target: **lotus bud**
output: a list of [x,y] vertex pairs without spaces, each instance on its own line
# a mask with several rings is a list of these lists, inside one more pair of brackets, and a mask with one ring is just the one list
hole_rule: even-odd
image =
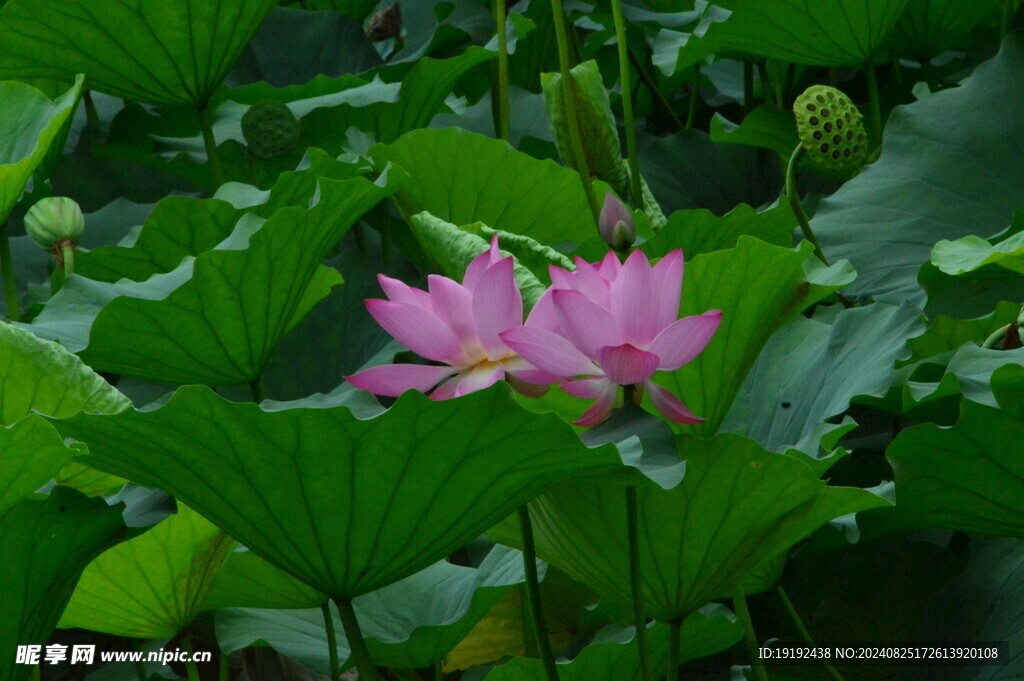
[[862,116],[851,100],[838,89],[822,85],[816,85],[807,89],[793,102],[799,137],[809,160],[824,169],[846,175],[854,173],[865,164],[869,147]]
[[27,233],[34,242],[47,252],[56,251],[67,242],[74,244],[84,232],[84,216],[78,204],[72,199],[65,197],[49,197],[40,200],[31,207],[25,216],[24,223]]
[[401,8],[397,1],[373,15],[364,32],[371,42],[382,42],[389,39],[400,38],[403,24]]
[[[624,194],[628,189],[628,173],[626,164],[622,161],[620,143],[615,118],[611,110],[609,97],[596,62],[592,60],[574,66],[570,72],[574,85],[569,89],[572,94],[585,156],[590,173],[609,184],[617,193]],[[560,73],[545,73],[541,80],[549,123],[553,129],[557,151],[563,162],[576,169],[575,158],[573,154],[566,107],[562,94],[562,79]]]
[[633,217],[627,206],[613,194],[610,192],[606,193],[599,219],[599,231],[605,242],[614,250],[620,252],[624,251],[632,245],[636,237],[636,231]]
[[301,133],[301,125],[287,106],[279,101],[264,101],[250,107],[242,118],[241,125],[247,146],[252,154],[263,159],[270,159],[286,153],[295,147]]

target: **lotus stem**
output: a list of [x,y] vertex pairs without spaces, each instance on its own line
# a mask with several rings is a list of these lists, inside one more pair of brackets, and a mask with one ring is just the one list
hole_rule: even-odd
[[75,265],[75,248],[73,243],[67,240],[66,240],[59,246],[61,255],[65,277],[69,277],[74,273]]
[[638,149],[635,126],[629,57],[628,40],[621,5],[621,0],[611,0],[612,11],[617,43],[624,122],[626,130],[627,152],[630,171],[630,189],[634,205],[639,210],[643,210],[643,197],[642,193]]
[[881,143],[883,131],[881,104],[877,76],[874,65],[870,63],[865,70],[869,93],[869,98],[870,118],[872,130],[872,148],[877,148]]
[[335,604],[337,605],[352,657],[359,674],[360,681],[380,681],[380,677],[373,663],[361,631],[357,616],[350,600],[336,599]]
[[796,171],[800,161],[803,157],[805,150],[802,144],[798,144],[790,158],[786,173],[786,191],[788,203],[800,226],[804,238],[813,244],[815,253],[824,264],[829,264],[819,243],[812,230],[808,217],[802,208],[796,182]]
[[536,562],[536,552],[532,524],[529,513],[528,506],[524,504],[518,508],[518,516],[523,547],[523,557],[526,580],[527,597],[533,626],[533,631],[540,656],[548,681],[560,681],[544,618],[540,590],[540,586]]
[[195,656],[195,652],[192,643],[192,638],[191,634],[187,634],[183,641],[183,646],[188,654],[188,660],[185,664],[187,677],[188,681],[202,681],[196,664],[194,660]]
[[[796,610],[780,582],[775,588],[776,592],[783,604],[783,605],[797,629],[802,639],[811,647],[816,647],[815,642],[806,627],[802,619]],[[827,671],[834,681],[845,681],[841,674],[825,659],[819,658]]]
[[686,130],[692,129],[695,119],[699,99],[700,81],[700,69],[698,65],[694,66],[691,88],[691,94],[686,124]]
[[263,385],[262,376],[250,383],[250,388],[252,396],[254,402],[259,404],[266,400],[265,390]]
[[681,632],[683,620],[681,619],[670,623],[668,663],[667,670],[667,681],[678,681],[680,664]]
[[752,63],[744,60],[743,65],[744,105],[744,110],[748,113],[754,109],[754,68]]
[[18,298],[10,247],[8,226],[6,220],[0,223],[0,271],[2,271],[3,284],[7,308],[7,316],[13,323],[21,320]]
[[336,633],[329,602],[324,602],[321,607],[327,639],[329,657],[330,679],[333,681],[339,677],[340,669],[337,647]]
[[[641,681],[651,681],[652,679],[646,635],[647,629],[642,597],[642,587],[639,550],[639,528],[637,490],[634,485],[627,485],[625,489],[625,495],[627,522],[627,534],[631,597],[633,609],[633,621],[635,629],[635,637],[638,653]],[[632,397],[627,393],[626,398]]]
[[595,227],[599,221],[600,207],[592,184],[590,170],[585,156],[573,94],[574,84],[571,73],[568,36],[564,14],[562,0],[551,0],[552,15],[558,47],[562,90],[565,110],[567,114],[570,139],[577,170],[580,176],[584,191],[591,208]]
[[498,74],[498,90],[496,94],[498,102],[496,129],[499,137],[507,141],[511,140],[510,118],[509,58],[507,40],[507,23],[506,4],[505,0],[493,0],[492,7],[496,28],[498,44],[498,58],[497,62]]
[[434,663],[433,675],[434,681],[443,681],[444,676],[443,669],[443,660],[439,660]]
[[763,662],[760,657],[758,642],[749,611],[744,593],[741,587],[736,587],[732,599],[737,616],[743,626],[746,643],[756,681],[769,681]]
[[205,148],[208,160],[211,178],[215,190],[224,184],[225,180],[223,168],[217,146],[207,105],[203,105],[197,108],[199,116]]
[[221,652],[219,660],[219,672],[218,677],[219,681],[230,681],[230,655]]
[[134,664],[138,681],[148,681],[148,675],[145,669],[144,663],[140,660],[136,660]]
[[629,51],[629,58],[631,63],[639,75],[641,80],[651,93],[658,101],[662,107],[674,122],[677,130],[682,130],[685,124],[675,111],[668,100],[658,88],[656,83],[646,71],[631,48]]

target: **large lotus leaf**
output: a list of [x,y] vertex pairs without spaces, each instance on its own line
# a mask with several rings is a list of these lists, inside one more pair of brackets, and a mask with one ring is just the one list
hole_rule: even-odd
[[15,664],[17,645],[46,645],[72,593],[83,569],[94,557],[120,538],[124,529],[120,506],[109,506],[101,499],[90,499],[70,488],[56,487],[46,500],[24,500],[0,518],[0,553],[4,558],[0,563],[0,601],[4,602],[0,614],[0,678],[12,681],[27,681],[33,677],[33,666]]
[[880,304],[841,311],[831,323],[801,317],[775,335],[768,343],[747,378],[743,392],[733,405],[722,427],[724,431],[740,433],[752,438],[771,451],[782,451],[791,446],[810,454],[816,454],[815,427],[829,418],[846,411],[852,398],[859,395],[884,396],[888,390],[895,371],[895,362],[910,355],[906,339],[924,330],[919,309],[908,303],[898,307]]
[[996,330],[1016,320],[1020,310],[1020,305],[1007,301],[1001,301],[996,306],[992,313],[984,317],[973,319],[957,319],[944,315],[937,316],[931,321],[928,329],[922,334],[908,341],[912,353],[911,362],[951,352],[970,342],[980,345]]
[[797,222],[787,204],[780,204],[762,213],[745,204],[741,204],[724,216],[719,217],[704,209],[678,211],[669,216],[667,225],[640,247],[650,257],[660,257],[677,248],[681,248],[686,258],[691,259],[699,254],[734,248],[740,236],[749,235],[771,244],[789,247],[792,243],[792,233]]
[[396,192],[396,200],[408,215],[425,211],[452,224],[465,225],[480,222],[494,229],[525,235],[546,244],[568,241],[579,243],[591,236],[596,228],[577,173],[547,160],[538,160],[516,150],[505,142],[455,129],[434,130],[424,129],[408,133],[393,144],[375,146],[370,154],[378,164],[390,162],[404,169],[413,178]]
[[[442,561],[398,582],[354,600],[353,604],[374,663],[391,668],[412,669],[429,668],[447,654],[509,589],[524,581],[522,557],[520,552],[497,546],[476,569],[458,566]],[[328,646],[322,610],[256,610],[231,608],[217,614],[218,641],[225,652],[232,652],[261,641],[319,673],[327,673],[329,669]],[[345,661],[349,654],[340,619],[332,607],[335,628],[339,635],[339,660]]]
[[681,49],[675,71],[697,63],[710,55],[722,52],[733,52],[815,66],[846,67],[859,67],[876,60],[887,35],[900,17],[907,0],[743,0],[738,0],[727,20],[710,24],[703,35],[679,41]]
[[924,62],[937,56],[952,48],[957,41],[968,33],[985,18],[994,15],[1004,3],[999,0],[976,0],[966,3],[959,0],[909,0],[900,19],[890,34],[888,43],[891,49],[900,56]]
[[203,0],[167,0],[155,3],[138,0],[66,0],[56,3],[45,0],[9,0],[0,16],[0,31],[7,37],[0,46],[0,78],[69,80],[81,71],[87,76],[90,88],[136,101],[168,105],[205,105],[260,25],[266,14],[277,4],[276,0],[224,0],[214,3]]
[[[682,483],[668,491],[650,483],[638,489],[640,536],[641,575],[645,612],[659,621],[671,622],[690,615],[715,598],[724,597],[755,568],[835,518],[861,510],[888,505],[884,499],[860,488],[827,487],[809,465],[792,457],[767,452],[754,441],[729,433],[709,439],[680,435],[676,445],[688,465]],[[631,602],[627,544],[625,495],[621,487],[581,483],[554,488],[529,505],[535,526],[538,556],[622,605]]]
[[773,333],[800,311],[853,278],[846,263],[838,263],[831,268],[808,275],[804,270],[812,256],[808,243],[797,251],[773,246],[748,236],[741,236],[736,247],[699,256],[686,265],[681,310],[682,315],[700,314],[711,309],[722,309],[722,322],[717,332],[705,350],[694,360],[676,372],[656,374],[658,382],[675,392],[694,412],[707,420],[692,428],[697,434],[708,435],[716,432],[760,351]]
[[1024,436],[1024,371],[1018,366],[1006,366],[992,375],[993,390],[1003,410],[963,400],[959,421],[952,428],[941,428],[932,424],[925,424],[904,430],[889,447],[887,456],[895,472],[897,508],[895,514],[898,524],[919,527],[933,527],[1024,538],[1024,462],[1015,446]]
[[[642,681],[633,627],[614,625],[603,630],[571,661],[560,661],[558,665],[559,678],[565,681]],[[705,607],[682,622],[680,642],[680,661],[687,661],[714,654],[730,647],[742,637],[742,629],[733,616],[724,606],[715,604]],[[536,659],[517,657],[506,664],[496,667],[485,677],[486,681],[542,681],[547,678],[541,662]],[[656,623],[648,628],[647,639],[649,660],[655,670],[664,668],[668,655],[670,628],[668,624]]]
[[33,415],[11,426],[0,427],[0,517],[22,499],[40,488],[58,473],[77,454],[76,450],[65,446],[61,438],[48,423],[39,416]]
[[101,283],[73,276],[31,326],[37,334],[57,338],[97,369],[168,383],[201,383],[220,386],[249,383],[257,379],[285,333],[341,279],[337,271],[321,267],[320,262],[358,218],[394,189],[394,173],[373,182],[362,178],[341,181],[321,180],[318,200],[312,208],[290,207],[278,211],[264,223],[252,215],[240,222],[230,236],[215,249],[183,262],[177,269],[141,282]]
[[[904,409],[945,397],[962,396],[974,402],[993,407],[999,406],[991,381],[995,371],[1008,364],[1019,364],[1024,362],[1024,347],[1006,351],[979,347],[976,343],[966,343],[950,355],[942,373],[918,378],[911,374],[904,386],[903,405]],[[916,367],[907,367],[904,371],[916,369],[925,364],[941,364],[945,356],[927,358]]]
[[895,109],[889,119],[880,158],[822,202],[811,222],[826,254],[832,259],[849,258],[860,274],[850,290],[899,303],[909,295],[920,296],[916,275],[937,241],[974,234],[991,235],[1005,228],[1014,210],[1024,203],[1024,186],[1017,179],[1024,174],[1024,123],[1012,117],[993,123],[992,112],[1016,110],[1024,105],[1024,37],[1011,33],[995,58],[980,65],[960,87],[940,91],[918,102]]
[[290,609],[298,610],[318,607],[329,601],[328,597],[274,566],[253,552],[236,550],[229,555],[225,563],[218,573],[203,603],[204,610],[217,610],[225,608]]
[[763,103],[746,115],[741,124],[737,125],[727,120],[720,113],[715,115],[710,124],[710,137],[713,142],[722,143],[740,144],[773,150],[783,158],[788,158],[800,141],[797,131],[795,118],[792,111],[784,111],[770,103]]
[[172,638],[190,624],[202,608],[205,596],[235,542],[203,517],[180,504],[177,512],[143,534],[106,551],[85,569],[59,623],[60,628],[80,628],[134,638]]
[[928,640],[956,642],[963,641],[1006,641],[1009,656],[1007,664],[982,667],[949,667],[946,676],[950,681],[1008,681],[1024,675],[1024,619],[1021,612],[1024,593],[1024,542],[1007,539],[971,540],[970,561],[958,580],[939,593],[922,618]]
[[360,421],[346,407],[294,409],[269,413],[250,403],[230,403],[201,387],[181,387],[164,407],[150,412],[129,411],[107,417],[82,415],[56,424],[64,433],[89,444],[89,465],[174,494],[269,562],[332,597],[350,599],[390,584],[434,563],[484,531],[550,485],[590,473],[598,475],[623,469],[614,448],[587,449],[558,417],[533,415],[516,406],[505,385],[449,402],[432,402],[418,392],[405,393],[390,410],[375,418]]
[[82,78],[78,77],[71,88],[53,101],[35,88],[23,83],[11,81],[0,81],[0,100],[5,103],[0,111],[0,223],[5,222],[21,195],[33,173],[43,161],[74,111],[81,93]]

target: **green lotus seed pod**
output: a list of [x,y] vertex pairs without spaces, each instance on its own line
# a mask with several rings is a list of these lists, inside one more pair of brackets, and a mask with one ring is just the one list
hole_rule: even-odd
[[301,131],[301,125],[286,105],[276,101],[264,101],[250,107],[243,117],[241,123],[242,131],[249,149],[255,156],[265,159],[273,158],[291,151],[297,144]]
[[[575,85],[571,90],[585,156],[590,173],[613,187],[617,193],[623,194],[627,191],[628,175],[621,157],[620,144],[615,119],[610,107],[609,96],[603,84],[597,63],[592,60],[577,65],[570,72]],[[562,161],[571,167],[576,168],[569,130],[567,114],[562,96],[561,73],[545,73],[541,78],[548,118],[553,131],[557,150]]]
[[853,174],[865,164],[869,150],[868,139],[860,112],[850,99],[838,89],[823,85],[814,85],[806,90],[794,101],[794,111],[796,118],[799,138],[809,160],[823,169],[845,175]]
[[34,242],[46,251],[52,251],[63,241],[77,242],[84,230],[84,217],[78,204],[72,199],[65,197],[49,197],[40,200],[31,207],[25,216],[24,223],[27,233]]

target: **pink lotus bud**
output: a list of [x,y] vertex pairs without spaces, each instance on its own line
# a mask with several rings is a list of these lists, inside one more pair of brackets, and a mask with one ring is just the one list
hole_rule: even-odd
[[632,245],[636,237],[635,224],[629,208],[612,193],[608,192],[605,197],[599,220],[599,230],[602,237],[611,248],[617,251],[624,251]]

